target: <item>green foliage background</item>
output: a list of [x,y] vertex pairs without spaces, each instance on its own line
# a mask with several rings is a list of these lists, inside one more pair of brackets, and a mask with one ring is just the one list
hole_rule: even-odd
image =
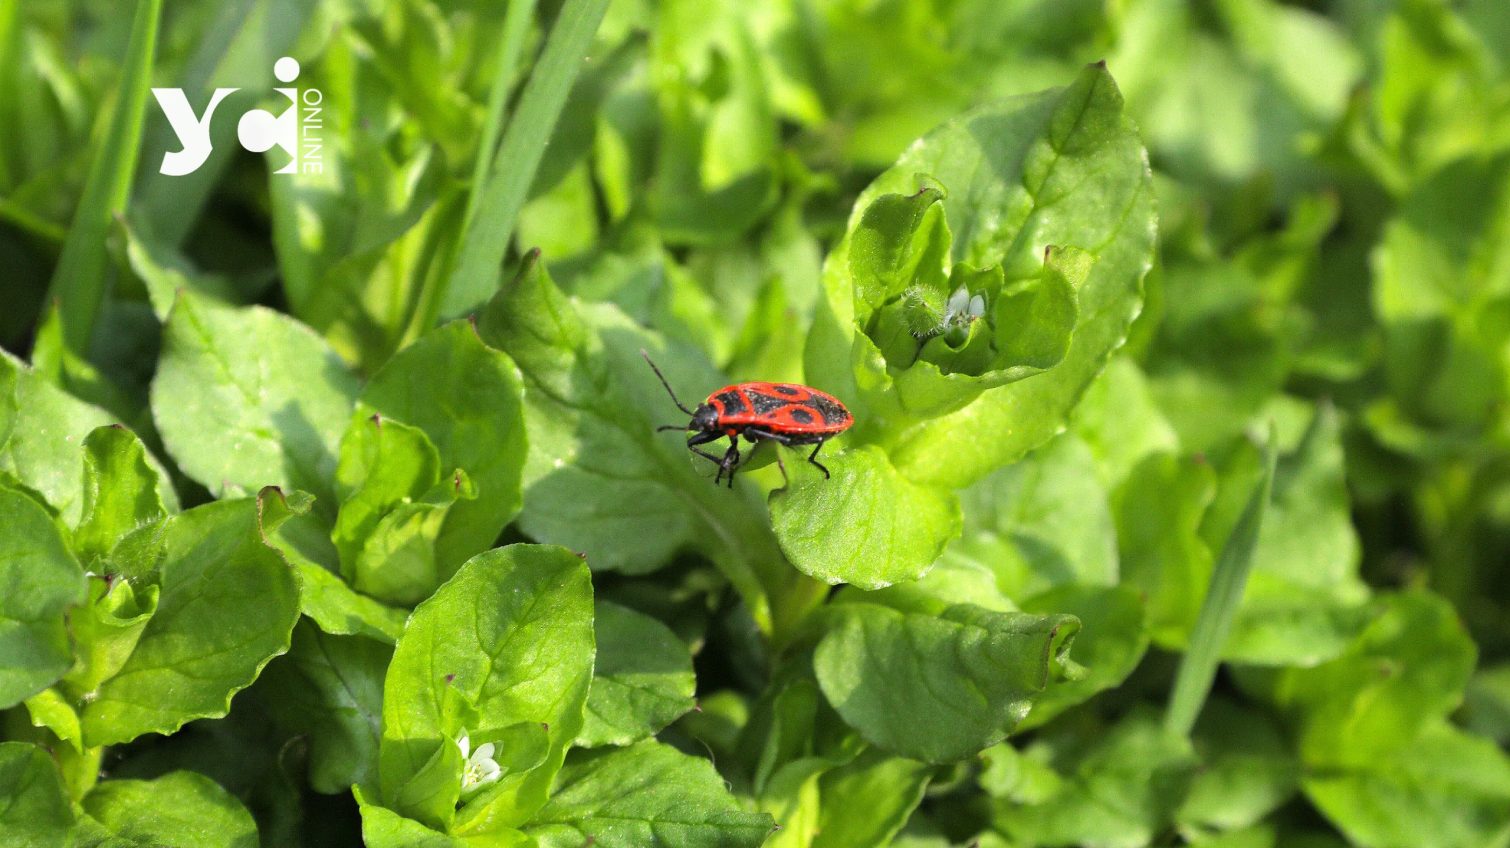
[[[1143,846],[1510,846],[1510,36],[1502,0],[552,0],[232,0],[227,3],[0,1],[0,844],[11,846],[773,846],[780,848]],[[829,481],[791,451],[752,450],[732,492],[658,424],[681,420],[642,360],[652,354],[686,401],[738,379],[802,381],[841,397],[857,424],[825,450]],[[296,87],[321,91],[321,170],[277,175],[286,158],[238,146],[235,119],[251,107],[283,110],[270,69],[285,54],[302,62]],[[180,87],[199,111],[216,87],[238,87],[215,114],[210,160],[186,177],[159,174],[161,155],[179,147],[150,90]]]

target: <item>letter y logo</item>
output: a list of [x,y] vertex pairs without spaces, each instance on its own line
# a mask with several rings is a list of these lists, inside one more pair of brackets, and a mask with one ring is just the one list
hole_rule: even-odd
[[[178,88],[152,88],[153,93],[178,139],[181,150],[164,152],[160,173],[175,176],[188,175],[203,165],[212,151],[211,121],[216,109],[225,98],[241,89],[235,88],[216,88],[202,116],[196,115],[183,90]],[[291,174],[298,170],[300,133],[299,90],[293,87],[275,87],[274,91],[288,98],[290,105],[277,116],[263,109],[250,109],[241,116],[237,125],[237,139],[244,148],[255,153],[267,152],[276,146],[288,155],[288,163],[274,173]],[[284,56],[275,62],[273,70],[275,78],[284,84],[293,83],[301,71],[298,60]],[[308,130],[316,133],[321,125],[319,118],[320,93],[313,88],[305,92],[310,107]],[[307,170],[320,170],[318,137],[315,136],[306,152],[312,159]]]

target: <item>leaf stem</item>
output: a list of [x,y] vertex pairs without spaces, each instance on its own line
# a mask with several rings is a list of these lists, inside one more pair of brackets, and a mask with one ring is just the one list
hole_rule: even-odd
[[1265,512],[1272,490],[1277,458],[1277,438],[1271,422],[1265,453],[1263,475],[1251,495],[1243,512],[1224,545],[1218,559],[1186,652],[1179,667],[1165,718],[1165,729],[1182,736],[1188,736],[1212,687],[1220,660],[1221,653],[1241,601]]

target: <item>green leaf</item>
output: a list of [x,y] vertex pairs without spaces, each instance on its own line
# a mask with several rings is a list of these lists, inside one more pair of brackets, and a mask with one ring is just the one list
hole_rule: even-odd
[[[464,561],[491,546],[521,506],[520,478],[527,451],[519,371],[508,355],[487,346],[470,323],[458,320],[430,332],[391,358],[363,390],[358,410],[361,416],[380,415],[420,429],[434,446],[442,474],[449,478],[451,469],[461,469],[476,488],[476,499],[460,499],[439,518],[442,527],[434,544],[435,566],[442,581]],[[406,435],[397,449],[404,458],[392,461],[425,463],[425,446],[412,444],[413,434]],[[396,473],[407,480],[423,470],[405,465],[396,471],[386,468],[387,456],[383,456],[384,473]]]
[[454,506],[475,499],[477,494],[468,477],[458,469],[453,478],[438,485],[422,499],[398,505],[381,519],[365,539],[354,563],[353,586],[359,591],[390,603],[412,604],[428,596],[444,579],[443,565],[437,558],[437,543]]
[[[1254,545],[1249,581],[1222,653],[1223,660],[1260,664],[1312,666],[1340,654],[1365,622],[1368,591],[1358,574],[1360,543],[1352,522],[1338,415],[1328,405],[1318,409],[1297,446],[1280,457],[1273,481],[1273,497]],[[1223,466],[1220,490],[1202,524],[1202,535],[1214,546],[1239,517],[1243,497],[1264,468],[1258,448],[1245,440]]]
[[1466,727],[1475,734],[1489,738],[1502,744],[1510,739],[1510,664],[1500,663],[1478,669],[1466,690],[1463,716]]
[[334,507],[332,485],[339,438],[346,425],[357,390],[356,378],[315,333],[291,318],[261,307],[231,308],[185,291],[179,297],[165,327],[164,349],[152,390],[153,417],[170,453],[185,473],[214,492],[251,492],[268,485],[313,492],[324,511]]
[[343,574],[353,579],[362,545],[385,515],[401,504],[424,497],[439,481],[441,472],[438,451],[422,430],[395,420],[384,420],[380,414],[368,416],[356,414],[342,437],[335,479],[341,503],[331,537],[339,553]]
[[173,516],[165,522],[155,540],[154,575],[131,573],[126,579],[155,582],[159,591],[157,607],[129,657],[116,673],[87,696],[82,711],[84,738],[89,746],[121,743],[148,732],[171,733],[192,719],[225,715],[233,694],[251,683],[269,659],[287,650],[291,631],[298,616],[299,594],[296,577],[280,555],[264,541],[263,503],[283,500],[274,490],[257,497],[215,502]]
[[[587,565],[570,551],[552,546],[514,545],[475,556],[412,615],[390,663],[384,685],[380,778],[385,806],[430,824],[448,828],[456,797],[452,794],[451,809],[429,815],[397,803],[406,785],[419,778],[428,761],[444,752],[454,752],[464,732],[479,740],[484,733],[522,722],[546,725],[550,745],[544,765],[509,779],[507,807],[491,824],[516,826],[538,808],[570,742],[579,732],[593,666],[592,594]],[[452,776],[459,792],[460,763]]]
[[1188,741],[1163,729],[1155,714],[1139,710],[1113,726],[1091,734],[1082,728],[1069,728],[1055,736],[1037,741],[1025,752],[1025,758],[1050,765],[1057,774],[1022,795],[998,801],[995,823],[1014,842],[1043,845],[1083,845],[1095,848],[1137,848],[1150,844],[1172,819],[1181,802],[1197,764]]
[[[455,838],[429,828],[417,821],[403,817],[391,810],[368,801],[359,787],[353,787],[353,792],[358,802],[362,821],[362,843],[369,848],[465,848],[473,843],[466,840]],[[530,846],[528,839],[522,836],[516,841],[510,841],[507,834],[496,833],[488,835],[494,840],[483,844],[493,846]]]
[[1503,395],[1506,366],[1499,352],[1510,335],[1510,327],[1494,313],[1504,308],[1500,273],[1506,261],[1505,234],[1510,223],[1502,204],[1492,201],[1510,187],[1510,153],[1459,160],[1435,173],[1402,201],[1400,211],[1386,226],[1376,254],[1373,310],[1383,328],[1385,373],[1391,390],[1388,402],[1398,403],[1409,419],[1434,429],[1477,431],[1491,424]]
[[1241,828],[1256,824],[1291,798],[1299,788],[1301,770],[1280,727],[1273,718],[1258,710],[1216,697],[1205,706],[1191,738],[1202,766],[1195,774],[1178,815],[1179,822],[1227,830]]
[[84,809],[111,833],[141,845],[192,845],[207,848],[256,848],[260,845],[257,827],[251,815],[236,798],[210,778],[192,771],[175,771],[153,780],[108,780],[98,785],[83,801]]
[[872,310],[899,296],[915,284],[929,290],[946,286],[950,268],[949,253],[952,240],[941,204],[945,193],[935,187],[925,185],[914,194],[883,194],[868,205],[851,231],[848,255],[849,271],[855,282],[855,297],[858,303]]
[[808,575],[829,583],[849,583],[869,590],[920,577],[938,559],[946,544],[960,532],[961,520],[957,500],[951,493],[912,483],[894,469],[884,452],[871,445],[823,458],[832,476],[828,479],[795,463],[787,471],[796,479],[791,487],[776,492],[771,499],[772,523],[783,550],[794,566]]
[[157,608],[160,594],[158,585],[147,584],[138,589],[127,579],[104,579],[91,575],[88,579],[88,596],[85,609],[72,614],[70,621],[77,657],[75,664],[62,681],[62,688],[77,699],[95,691],[103,681],[115,675],[130,657]]
[[1035,698],[1065,671],[1069,646],[1079,628],[1078,619],[1063,615],[1044,616],[995,612],[964,604],[951,606],[938,616],[906,613],[864,602],[842,605],[838,618],[818,644],[813,663],[822,692],[846,722],[869,741],[886,750],[927,762],[939,763],[962,759],[1002,740],[1027,715]]
[[1123,486],[1112,494],[1112,503],[1124,582],[1144,592],[1148,599],[1149,629],[1155,643],[1173,646],[1183,645],[1196,619],[1212,569],[1212,552],[1199,534],[1200,522],[1217,489],[1214,470],[1201,460],[1160,453],[1149,455],[1132,470]]
[[1175,0],[1146,0],[1123,9],[1118,26],[1127,27],[1110,61],[1122,72],[1123,83],[1149,147],[1168,171],[1214,194],[1224,187],[1260,176],[1286,195],[1318,178],[1305,140],[1325,131],[1340,117],[1360,69],[1359,57],[1338,24],[1309,9],[1268,2],[1222,3],[1209,16]]
[[1101,692],[1121,685],[1143,659],[1149,643],[1145,620],[1144,599],[1130,586],[1103,587],[1071,584],[1057,587],[1024,600],[1020,605],[1023,612],[1045,615],[1066,613],[1081,621],[1082,627],[1074,640],[1075,663],[1088,669],[1083,677],[1058,682],[1040,694],[1023,724],[1024,728],[1040,726],[1066,710]]
[[88,562],[105,555],[121,537],[134,530],[164,517],[166,511],[158,494],[159,476],[146,460],[146,450],[135,434],[119,426],[94,429],[84,440],[84,483],[82,515],[73,535],[73,549]]
[[1510,832],[1510,759],[1498,745],[1436,720],[1406,747],[1351,769],[1308,774],[1304,783],[1306,794],[1320,811],[1355,844],[1379,848],[1402,848],[1427,844],[1452,848],[1500,844]]
[[1153,399],[1146,376],[1136,363],[1124,355],[1112,358],[1103,372],[1088,388],[1075,410],[1072,423],[1073,431],[1086,444],[1094,458],[1096,474],[1104,486],[1112,488],[1122,483],[1145,456],[1154,453],[1177,453],[1179,448],[1178,436]]
[[306,738],[309,744],[309,784],[316,792],[340,794],[353,785],[372,782],[377,773],[383,682],[391,652],[384,643],[363,637],[330,635],[303,621],[295,627],[288,653],[265,668],[259,685],[266,688],[268,708],[293,732]]
[[4,832],[9,843],[19,848],[65,848],[73,844],[72,834],[75,816],[58,770],[51,758],[41,747],[19,742],[0,742],[0,797],[6,800],[0,807],[0,831]]
[[311,618],[324,632],[336,635],[361,635],[392,645],[401,634],[408,614],[406,609],[390,606],[356,591],[336,573],[339,556],[329,536],[329,528],[317,517],[306,511],[301,514],[295,511],[269,531],[267,541],[289,561],[299,578],[301,612]]
[[1383,756],[1412,744],[1422,729],[1457,707],[1475,663],[1476,651],[1453,607],[1442,599],[1423,591],[1381,595],[1374,603],[1375,617],[1340,657],[1314,667],[1264,671],[1253,669],[1243,675],[1244,686],[1275,702],[1296,724],[1295,734],[1301,761],[1311,768],[1369,768]]
[[0,584],[6,588],[0,595],[0,654],[7,658],[0,668],[0,707],[11,707],[40,691],[67,672],[74,660],[66,622],[67,610],[85,600],[85,583],[81,566],[69,550],[56,523],[46,510],[27,495],[0,485],[0,550]]
[[695,678],[689,649],[672,631],[656,619],[626,607],[600,600],[595,606],[594,628],[597,653],[583,726],[574,743],[580,746],[627,745],[654,735],[694,707]]
[[[27,699],[24,704],[32,726],[46,728],[61,741],[65,742],[74,753],[83,754],[82,733],[78,714],[71,702],[55,688],[48,688]],[[91,778],[97,778],[97,771]]]
[[542,848],[577,848],[586,842],[604,848],[636,848],[647,845],[665,845],[680,848],[732,848],[760,846],[774,827],[768,815],[744,811],[708,761],[683,754],[668,746],[647,740],[626,748],[605,749],[574,756],[562,771],[549,802],[533,819],[528,830]]
[[1020,601],[1059,585],[1106,586],[1117,582],[1119,567],[1116,531],[1107,491],[1097,479],[1096,459],[1086,443],[1074,435],[1061,436],[1017,463],[1002,468],[960,493],[964,516],[964,535],[950,544],[943,555],[943,563],[976,563],[992,572],[1002,593]]
[[935,320],[931,309],[924,310],[929,322],[919,331],[914,320],[908,333],[893,333],[888,343],[884,329],[894,309],[911,310],[911,298],[905,297],[899,306],[881,312],[870,335],[882,346],[899,404],[910,417],[929,418],[953,412],[979,397],[981,392],[1042,373],[1058,364],[1067,352],[1078,315],[1077,290],[1083,285],[1092,263],[1088,253],[1070,248],[1048,248],[1043,266],[1033,278],[1004,284],[1000,267],[977,273],[964,264],[957,265],[947,285],[938,292],[942,314]]
[[887,845],[922,801],[924,792],[935,769],[923,763],[886,755],[873,749],[862,754],[852,762],[825,773],[818,781],[821,810],[811,847],[816,848],[842,848],[855,845]]
[[[76,526],[82,517],[84,493],[81,471],[84,438],[94,429],[115,423],[110,413],[76,399],[7,353],[0,352],[0,469],[13,475],[22,483],[40,493],[68,526]],[[154,458],[147,458],[159,477],[159,493],[168,511],[176,511],[179,505],[167,473]]]
[[[1001,265],[1009,279],[1031,277],[1041,269],[1045,250],[1052,245],[1088,251],[1094,262],[1077,292],[1079,318],[1065,358],[1047,373],[989,390],[968,406],[895,435],[888,449],[900,473],[915,481],[958,488],[1046,441],[1063,426],[1066,415],[1124,337],[1141,301],[1141,280],[1149,265],[1154,231],[1150,178],[1144,152],[1123,109],[1122,98],[1103,66],[1091,66],[1070,87],[987,105],[946,123],[914,145],[858,198],[852,222],[880,195],[916,191],[916,174],[927,174],[947,190],[942,205],[955,235],[951,259],[980,269]],[[840,242],[825,267],[826,300],[819,311],[805,357],[809,381],[837,392],[848,402],[855,377],[848,372],[858,339],[848,269],[849,242]]]
[[649,52],[647,73],[658,114],[652,172],[649,176],[649,206],[657,226],[669,242],[718,245],[732,241],[762,219],[778,201],[780,146],[762,56],[741,5],[725,0],[698,2],[674,0],[658,6]]

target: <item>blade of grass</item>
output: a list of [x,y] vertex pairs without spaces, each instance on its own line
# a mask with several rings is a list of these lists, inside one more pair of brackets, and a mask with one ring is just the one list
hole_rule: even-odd
[[[489,98],[486,120],[476,153],[461,224],[463,233],[467,232],[475,216],[483,194],[480,189],[485,183],[498,148],[499,138],[507,119],[510,92],[514,89],[520,56],[528,26],[535,10],[536,0],[511,0],[506,11],[500,38],[498,65]],[[415,300],[416,304],[397,346],[402,347],[413,341],[434,325],[440,309],[439,300],[457,260],[457,250],[445,250],[439,254],[437,269],[427,274]]]
[[61,245],[65,239],[67,232],[65,228],[35,215],[23,207],[5,198],[0,198],[0,221],[4,221],[33,236],[56,245]]
[[[536,5],[535,0],[510,0],[505,14],[498,59],[498,66],[489,99],[486,121],[474,162],[470,184],[475,187],[485,183],[505,122],[510,92],[513,88],[525,35]],[[464,226],[473,220],[482,194],[474,190],[469,194],[464,219]]]
[[[16,74],[22,64],[18,20],[19,3],[15,0],[0,0],[0,103],[17,103]],[[0,155],[0,192],[10,191],[18,180],[17,176],[11,173],[6,156]]]
[[495,291],[516,218],[525,200],[554,127],[608,5],[606,0],[566,0],[549,34],[541,54],[508,121],[475,210],[475,214],[465,225],[455,269],[440,281],[440,288],[421,303],[422,326],[432,326],[438,317],[458,315],[479,305]]
[[122,73],[118,99],[90,167],[83,194],[66,237],[51,284],[51,296],[60,309],[64,344],[81,357],[86,355],[105,296],[110,270],[106,242],[113,219],[124,212],[142,142],[144,115],[163,0],[138,0]]
[[1252,557],[1272,490],[1277,458],[1277,439],[1271,423],[1265,454],[1263,475],[1250,497],[1243,512],[1224,545],[1216,563],[1211,582],[1191,635],[1189,646],[1180,664],[1165,718],[1165,729],[1183,736],[1189,735],[1212,687],[1220,660],[1220,655],[1241,601],[1252,563]]

